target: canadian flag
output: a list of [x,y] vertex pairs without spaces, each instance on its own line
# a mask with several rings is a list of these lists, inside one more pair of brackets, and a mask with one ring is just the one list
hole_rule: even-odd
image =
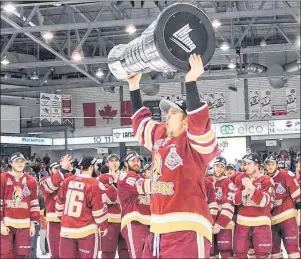
[[121,101],[123,102],[101,103],[83,103],[84,126],[111,126],[109,127],[124,126],[131,125],[131,118],[132,114],[131,107],[131,101]]

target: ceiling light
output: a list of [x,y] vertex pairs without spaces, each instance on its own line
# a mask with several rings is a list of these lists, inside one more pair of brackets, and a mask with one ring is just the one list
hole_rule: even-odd
[[267,46],[267,44],[265,40],[264,39],[260,42],[260,46],[263,47]]
[[221,22],[217,19],[214,19],[212,22],[212,26],[215,28],[217,28],[221,26]]
[[236,64],[232,61],[231,61],[228,66],[229,69],[234,69],[236,66]]
[[230,49],[230,45],[226,42],[223,42],[220,47],[221,50],[229,50]]
[[58,7],[62,5],[63,4],[57,3],[52,5]]
[[10,62],[6,57],[5,55],[4,57],[1,61],[1,64],[6,65],[8,65]]
[[78,61],[82,59],[82,57],[80,53],[79,52],[75,52],[72,54],[72,58],[74,61]]
[[16,10],[15,6],[14,6],[10,3],[6,4],[3,6],[3,9],[7,12],[12,12]]
[[136,32],[136,27],[133,25],[129,25],[128,27],[127,25],[126,32],[129,32],[127,33],[132,34]]
[[33,72],[30,77],[31,80],[38,80],[39,78],[36,72]]
[[95,74],[98,78],[102,78],[104,75],[104,74],[101,68],[98,68],[98,69]]
[[51,32],[42,32],[42,34],[41,32],[42,36],[45,40],[49,40],[53,39],[53,33]]

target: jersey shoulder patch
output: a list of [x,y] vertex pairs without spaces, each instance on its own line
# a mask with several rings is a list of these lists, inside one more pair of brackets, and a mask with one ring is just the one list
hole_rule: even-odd
[[127,174],[123,172],[119,174],[119,180],[121,181],[125,179],[127,175]]
[[132,186],[134,186],[136,182],[136,179],[133,177],[129,177],[126,179],[126,183]]
[[98,185],[100,189],[104,191],[107,190],[103,183],[101,182],[99,182]]
[[234,191],[235,190],[235,186],[233,182],[232,182],[230,183],[229,184],[229,189]]
[[292,171],[288,170],[288,175],[292,177],[295,177],[296,176]]

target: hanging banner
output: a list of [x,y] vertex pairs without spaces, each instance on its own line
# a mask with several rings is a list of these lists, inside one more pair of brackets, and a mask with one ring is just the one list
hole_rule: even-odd
[[52,94],[51,97],[51,104],[52,102],[51,111],[51,123],[54,124],[61,124],[62,120],[62,110],[61,108],[62,96],[57,94]]
[[214,94],[212,93],[208,93],[210,94],[200,94],[200,98],[202,102],[203,101],[207,103],[209,108],[209,114],[211,119],[215,119],[215,115],[214,113],[215,109],[215,105]]
[[68,123],[72,124],[72,96],[70,95],[62,95],[62,102],[63,118],[63,122],[61,123]]
[[297,110],[296,103],[296,89],[294,88],[286,88],[286,98],[287,110],[288,114],[290,112],[295,112],[295,114]]
[[51,122],[51,94],[45,93],[40,93],[40,121],[46,121]]
[[271,94],[270,90],[260,90],[260,97],[261,97],[260,101],[261,111],[261,118],[270,117],[272,117],[271,97]]
[[260,118],[260,91],[258,90],[250,90],[249,93],[249,110],[250,118],[252,118],[256,116]]
[[215,108],[215,116],[216,120],[222,119],[225,120],[226,111],[225,106],[225,93],[223,92],[218,92],[214,94]]

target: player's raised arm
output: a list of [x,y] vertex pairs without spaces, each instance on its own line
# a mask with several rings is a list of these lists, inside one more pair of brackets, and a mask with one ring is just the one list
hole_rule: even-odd
[[209,109],[207,104],[200,101],[200,99],[196,81],[201,74],[203,74],[204,70],[202,60],[199,55],[194,54],[190,56],[189,61],[191,67],[190,71],[186,74],[185,81],[186,94],[187,116],[187,135],[190,142],[191,147],[197,151],[201,156],[204,163],[210,162],[216,155],[217,145],[217,141],[214,133],[211,128],[211,121],[209,115]]
[[138,141],[148,149],[151,150],[153,146],[155,137],[155,133],[157,126],[161,124],[151,119],[152,115],[151,111],[147,108],[143,106],[140,90],[139,83],[142,75],[140,73],[133,77],[128,79],[133,114],[132,119],[132,125],[134,134]]

